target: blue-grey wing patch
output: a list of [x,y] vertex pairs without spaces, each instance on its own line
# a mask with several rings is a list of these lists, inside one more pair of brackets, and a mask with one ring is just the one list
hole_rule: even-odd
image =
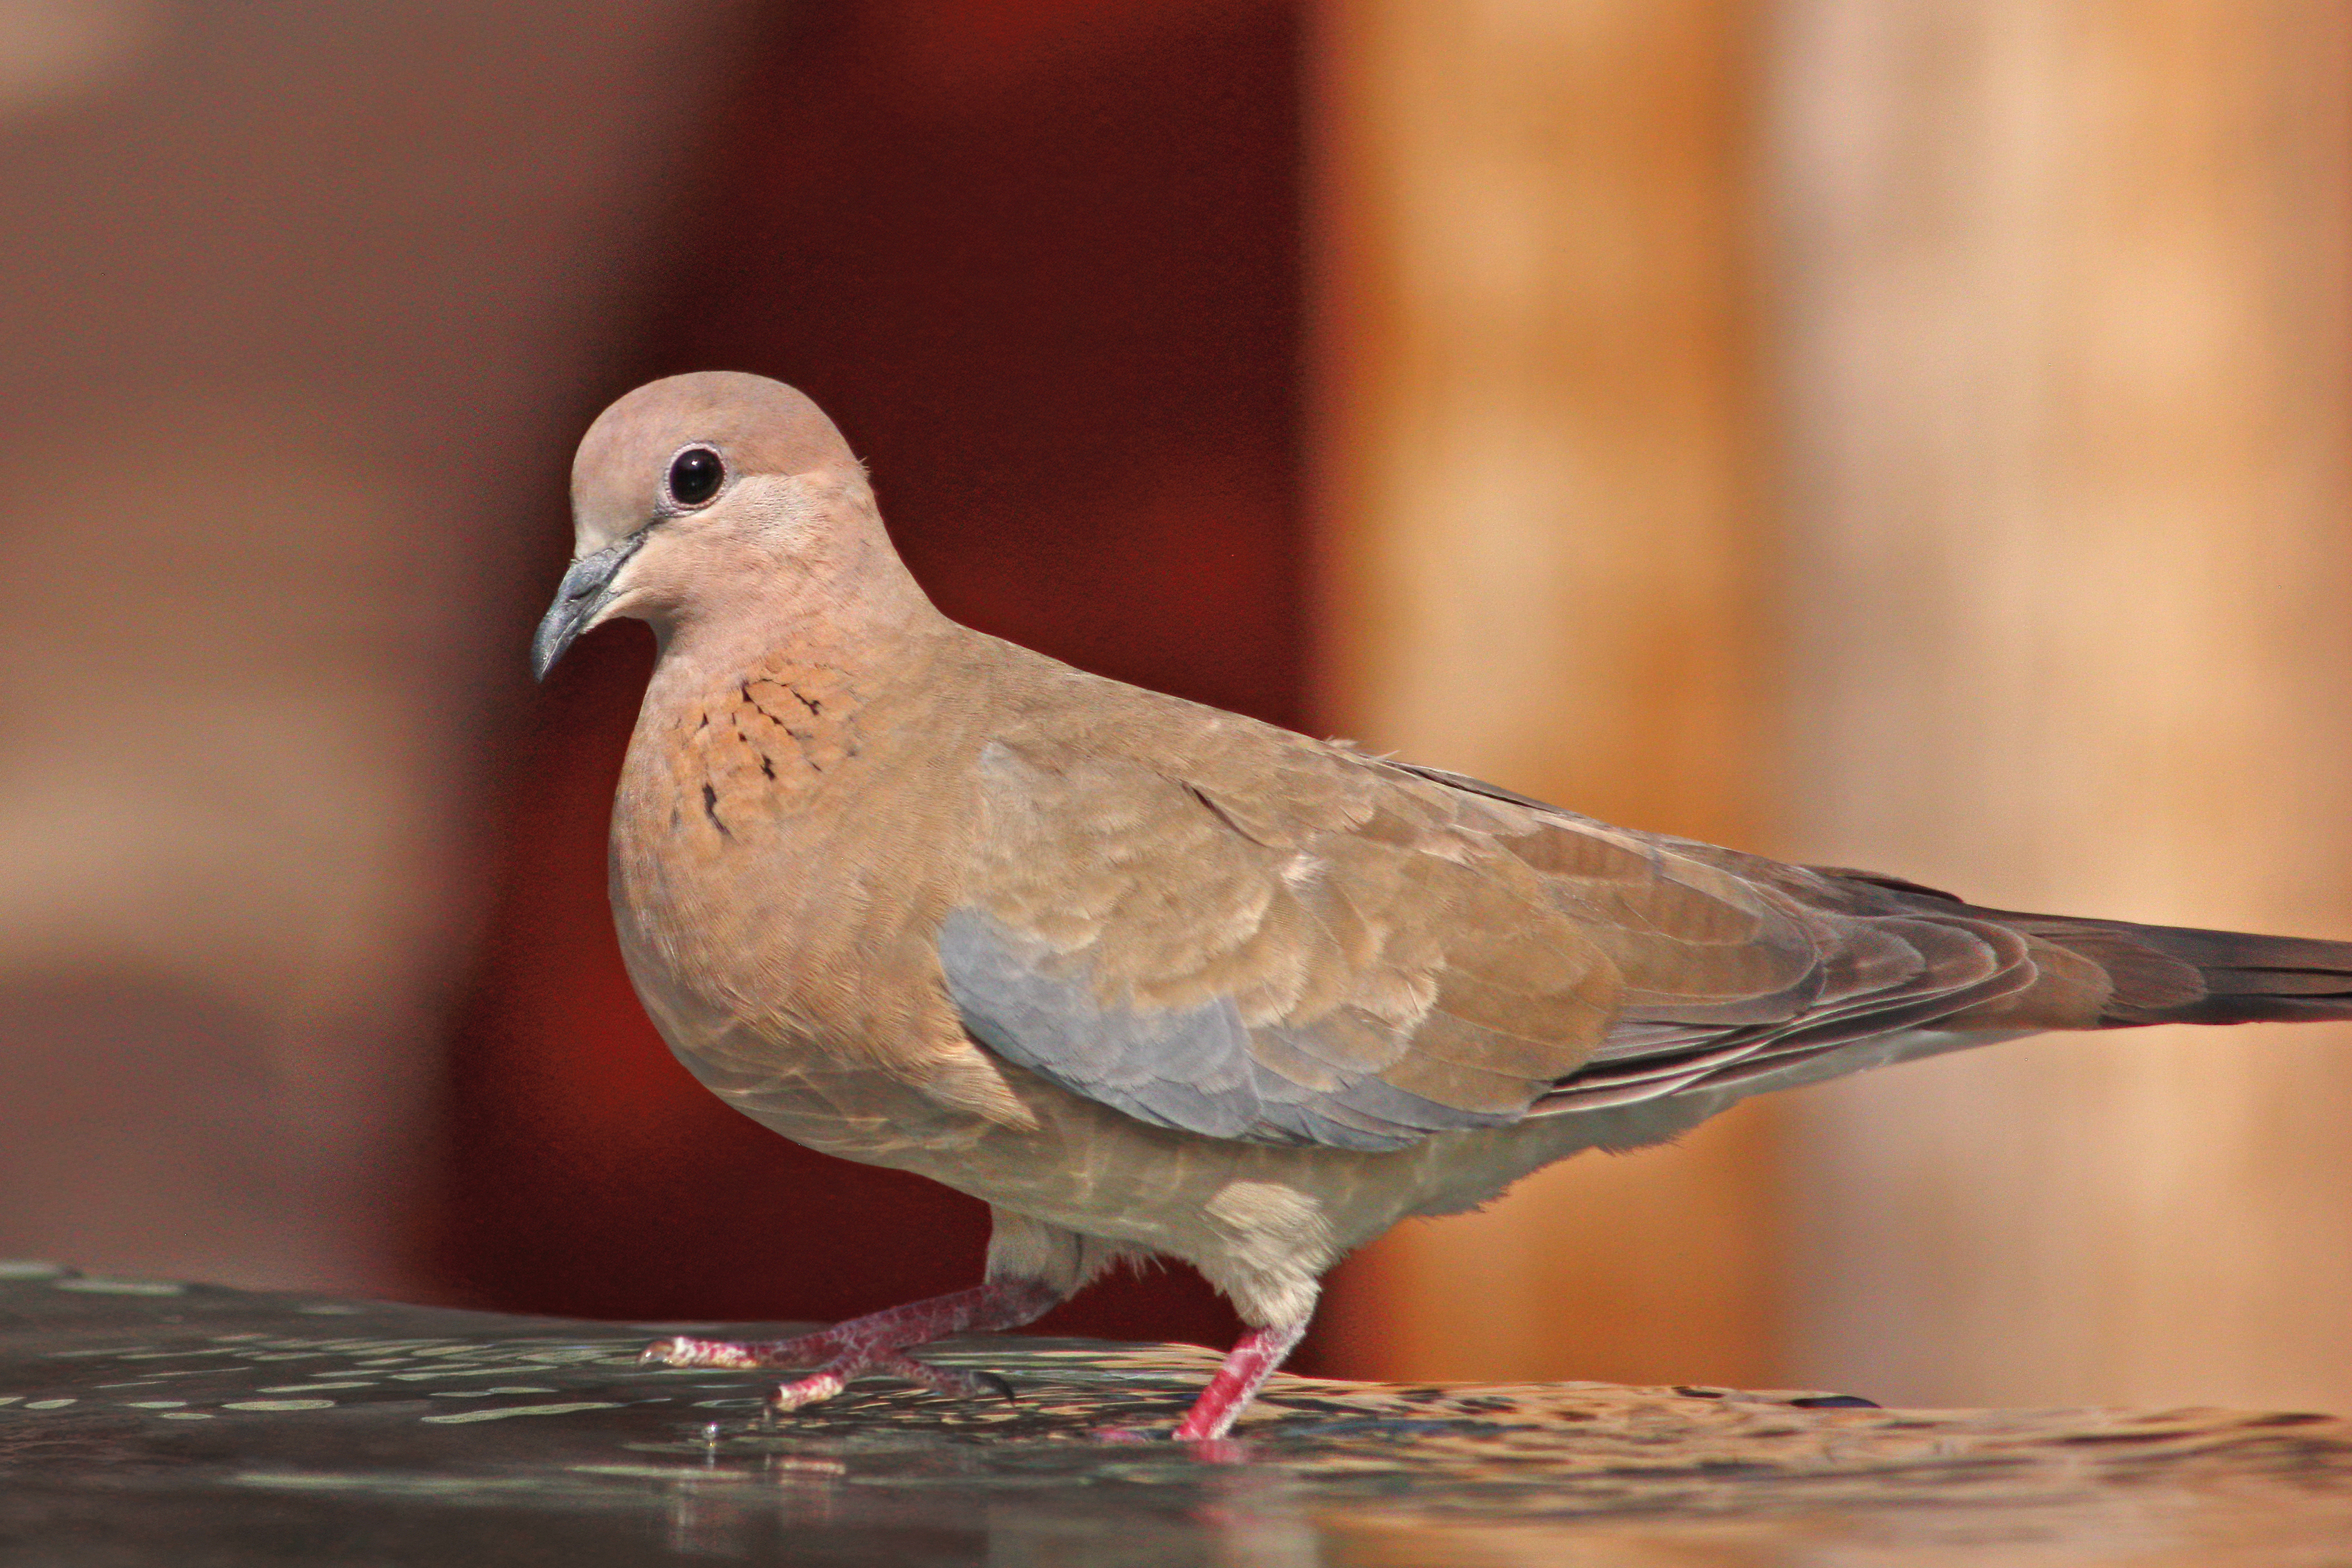
[[[1368,1071],[1322,1071],[1304,1084],[1260,1061],[1234,1000],[1223,995],[1185,1009],[1104,1006],[1087,974],[1043,943],[1013,932],[985,912],[964,907],[950,914],[941,925],[938,948],[950,994],[971,1034],[997,1054],[1059,1086],[1155,1125],[1212,1137],[1284,1145],[1310,1144],[1367,1151],[1404,1148],[1437,1132],[1509,1123],[1519,1116],[1448,1107],[1388,1084]],[[1314,1029],[1273,1026],[1261,1030],[1305,1062],[1318,1061]]]
[[1242,1021],[1233,999],[1222,996],[1188,1009],[1143,1012],[1101,1007],[1084,980],[1063,979],[1046,971],[1045,945],[1020,937],[984,912],[964,908],[951,913],[940,930],[939,951],[950,995],[972,1035],[1007,1060],[1070,1090],[1156,1124],[1217,1137],[1241,1137],[1257,1118],[1260,1107]]

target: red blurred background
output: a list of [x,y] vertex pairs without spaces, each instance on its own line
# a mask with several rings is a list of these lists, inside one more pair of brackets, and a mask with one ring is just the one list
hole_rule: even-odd
[[[829,410],[874,473],[894,538],[947,614],[1099,672],[1296,727],[1304,722],[1300,16],[1286,4],[1082,5],[1046,0],[940,8],[902,0],[852,0],[786,12],[749,27],[731,84],[662,203],[656,256],[628,310],[641,325],[604,390],[694,368],[735,367],[791,380]],[[627,1318],[845,1316],[971,1282],[987,1239],[984,1207],[927,1181],[804,1152],[729,1110],[677,1067],[633,999],[604,908],[603,840],[614,783],[652,652],[632,622],[590,636],[513,720],[510,768],[497,798],[499,890],[452,1033],[448,1169],[430,1258],[439,1289],[485,1305]],[[1187,1269],[1108,1281],[1054,1313],[1045,1331],[1222,1342],[1235,1327],[1228,1309]],[[558,575],[569,538],[551,521],[541,542],[541,587]]]

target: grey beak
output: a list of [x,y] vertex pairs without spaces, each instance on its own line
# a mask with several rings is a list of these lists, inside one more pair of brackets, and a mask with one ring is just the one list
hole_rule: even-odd
[[538,626],[531,649],[534,676],[541,681],[611,597],[612,580],[645,540],[646,530],[641,529],[588,556],[574,560],[563,575],[555,600]]

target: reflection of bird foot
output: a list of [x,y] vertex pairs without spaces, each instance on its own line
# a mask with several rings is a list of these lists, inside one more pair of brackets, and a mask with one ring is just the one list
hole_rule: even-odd
[[1185,1438],[1181,1434],[1166,1431],[1150,1431],[1135,1427],[1106,1427],[1094,1429],[1087,1435],[1093,1441],[1108,1444],[1131,1445],[1180,1440],[1192,1458],[1202,1463],[1230,1465],[1245,1462],[1248,1451],[1244,1445],[1231,1438]]
[[1139,1444],[1157,1440],[1153,1434],[1139,1428],[1120,1427],[1106,1427],[1093,1429],[1088,1435],[1095,1441],[1118,1444]]

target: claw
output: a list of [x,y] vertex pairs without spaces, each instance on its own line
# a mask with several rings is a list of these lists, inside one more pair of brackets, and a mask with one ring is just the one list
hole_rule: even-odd
[[806,1377],[777,1385],[767,1396],[764,1408],[770,1416],[794,1412],[809,1406],[828,1401],[842,1393],[856,1372],[863,1369],[852,1364],[855,1358],[844,1357]]
[[892,1351],[871,1351],[841,1354],[806,1377],[779,1385],[768,1395],[764,1407],[772,1415],[793,1412],[836,1397],[860,1375],[874,1373],[897,1377],[947,1396],[972,1399],[990,1394],[1014,1403],[1019,1397],[1010,1383],[995,1374],[940,1367]]
[[687,1336],[671,1336],[651,1342],[639,1353],[639,1364],[657,1364],[678,1367],[704,1367],[740,1370],[777,1366],[795,1366],[824,1363],[841,1352],[840,1337],[835,1330],[824,1330],[781,1341],[745,1343],[698,1339]]

